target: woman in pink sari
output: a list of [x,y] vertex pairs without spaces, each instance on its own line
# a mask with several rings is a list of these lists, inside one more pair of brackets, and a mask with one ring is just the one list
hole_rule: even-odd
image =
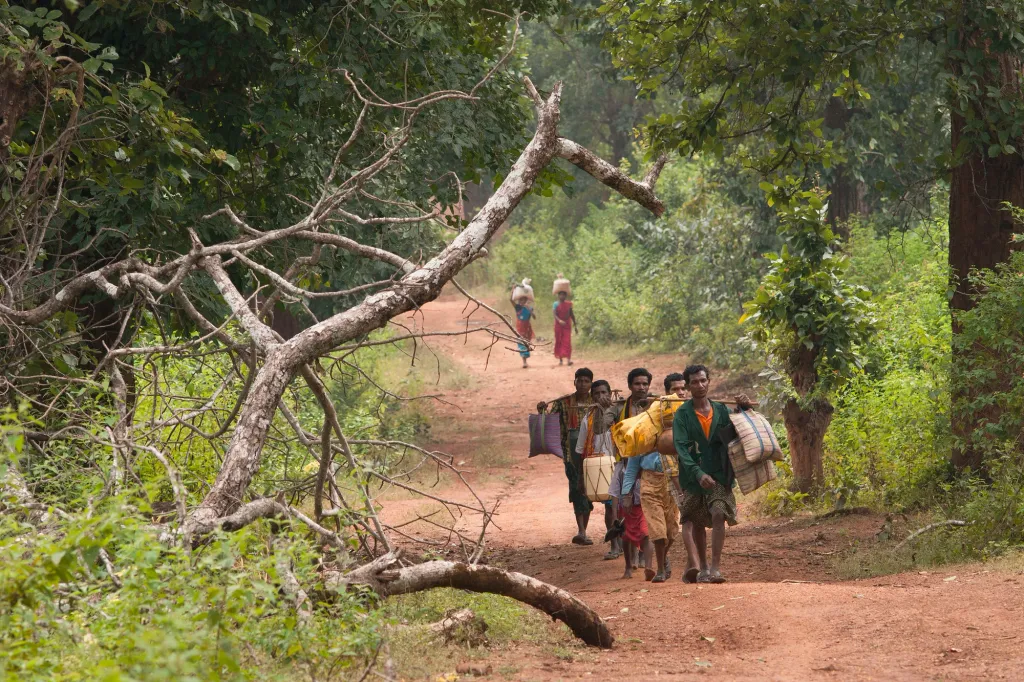
[[563,365],[563,359],[568,361],[569,367],[573,364],[571,359],[572,351],[571,334],[574,329],[578,334],[578,328],[573,311],[572,302],[568,300],[568,294],[563,291],[558,293],[558,299],[553,305],[553,313],[555,322],[554,337],[554,356],[559,359],[559,364]]

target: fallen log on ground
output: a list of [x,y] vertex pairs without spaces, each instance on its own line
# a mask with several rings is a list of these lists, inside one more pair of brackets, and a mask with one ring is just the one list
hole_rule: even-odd
[[932,530],[943,527],[965,527],[970,523],[960,520],[946,520],[930,524],[912,533],[908,536],[895,547],[893,551],[897,551],[921,535]]
[[854,507],[849,507],[837,508],[815,517],[815,520],[823,520],[839,516],[854,515],[868,515],[872,514],[872,510],[870,508],[862,506],[856,506]]
[[532,606],[567,625],[574,635],[590,646],[611,648],[615,639],[598,614],[571,593],[523,574],[504,570],[496,567],[448,561],[432,561],[406,566],[401,566],[399,553],[391,552],[346,574],[331,572],[325,574],[324,580],[326,588],[337,590],[347,586],[364,585],[382,597],[412,593],[440,587],[448,587],[476,592],[496,594],[509,597]]

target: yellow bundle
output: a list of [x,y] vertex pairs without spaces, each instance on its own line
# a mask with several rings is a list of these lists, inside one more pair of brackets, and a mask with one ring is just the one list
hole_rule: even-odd
[[647,411],[653,416],[660,415],[663,430],[672,428],[672,423],[675,413],[686,400],[674,395],[664,396],[654,401]]
[[671,421],[675,412],[684,401],[674,395],[661,398],[654,401],[647,410],[635,416],[621,421],[614,425],[611,430],[612,439],[620,457],[625,458],[647,454],[657,450],[658,438],[666,427],[671,429]]

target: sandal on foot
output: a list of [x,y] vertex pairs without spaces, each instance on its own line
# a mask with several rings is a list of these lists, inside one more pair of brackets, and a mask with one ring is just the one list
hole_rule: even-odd
[[696,583],[700,572],[698,568],[692,567],[685,571],[682,577],[683,582],[689,584]]
[[708,584],[712,583],[710,573],[705,571],[703,571],[698,573],[696,580],[697,583],[702,584]]
[[664,573],[659,573],[650,581],[653,583],[662,583],[666,582],[669,576]]
[[604,560],[613,560],[617,559],[621,556],[621,552],[614,550],[610,550],[603,556]]
[[571,540],[572,544],[580,545],[584,544],[583,540],[583,536],[579,535],[575,535]]
[[709,573],[709,582],[715,584],[719,584],[727,582],[726,578],[719,572]]

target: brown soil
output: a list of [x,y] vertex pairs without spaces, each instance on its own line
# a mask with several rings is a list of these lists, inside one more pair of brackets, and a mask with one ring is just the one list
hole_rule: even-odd
[[[723,558],[724,585],[690,586],[679,580],[685,557],[680,543],[669,552],[675,572],[671,582],[659,585],[645,582],[641,574],[624,581],[622,560],[604,561],[602,506],[598,505],[590,526],[595,545],[581,548],[568,542],[576,530],[561,461],[549,455],[528,459],[527,417],[538,401],[569,393],[575,368],[584,365],[622,390],[630,368],[645,365],[654,375],[657,388],[666,372],[682,370],[684,356],[637,353],[626,359],[600,359],[579,351],[575,367],[559,366],[546,346],[535,352],[528,370],[521,369],[519,356],[499,344],[488,352],[489,339],[479,334],[468,338],[440,337],[430,342],[435,351],[446,353],[472,377],[470,388],[449,394],[434,410],[433,431],[439,449],[453,454],[479,483],[476,491],[491,505],[501,500],[496,526],[489,531],[487,561],[572,590],[606,618],[618,642],[612,650],[574,649],[567,655],[524,647],[492,654],[493,668],[520,679],[610,678],[629,679],[714,677],[732,680],[939,680],[1024,679],[1024,571],[973,565],[854,581],[839,581],[831,570],[835,557],[857,543],[872,542],[884,520],[875,515],[854,515],[818,520],[809,516],[781,519],[752,518],[749,500],[739,499],[740,524],[729,530]],[[433,330],[465,329],[464,300],[445,296],[404,322]],[[410,502],[394,502],[384,510],[389,518],[408,514]],[[544,335],[551,318],[542,313],[537,332]],[[457,524],[470,532],[480,519],[463,519]],[[497,471],[487,463],[496,459],[513,463]],[[732,395],[730,390],[713,387],[713,395]],[[466,492],[446,491],[446,495],[465,498]],[[471,320],[489,321],[480,311]]]

